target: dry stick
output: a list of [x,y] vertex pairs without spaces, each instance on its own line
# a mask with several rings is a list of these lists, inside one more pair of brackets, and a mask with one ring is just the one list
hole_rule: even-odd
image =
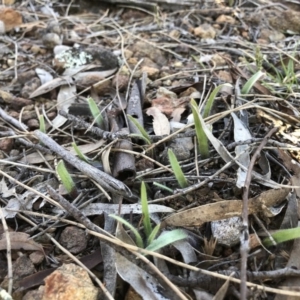
[[4,110],[0,108],[0,117],[4,120],[11,124],[20,130],[25,131],[27,131],[28,127],[24,124],[20,122],[14,118],[8,115]]
[[247,279],[247,256],[250,250],[249,243],[248,215],[248,201],[249,191],[251,180],[251,175],[254,165],[260,154],[260,153],[270,137],[276,132],[278,131],[278,127],[274,127],[264,138],[260,145],[258,147],[251,159],[247,173],[245,184],[243,190],[243,198],[242,196],[243,202],[242,214],[243,226],[243,230],[241,234],[241,245],[240,249],[241,255],[241,276],[240,291],[242,300],[247,300],[247,287],[246,283]]
[[95,134],[100,137],[106,140],[114,140],[120,138],[124,138],[128,137],[128,134],[121,133],[117,133],[105,131],[99,128],[91,126],[91,124],[82,120],[81,119],[74,116],[65,112],[65,111],[60,110],[59,113],[62,116],[66,118],[78,126],[85,128],[83,129],[88,129],[91,133]]
[[29,148],[34,149],[40,150],[49,154],[51,154],[51,151],[48,149],[38,144],[35,144],[21,137],[17,137],[19,136],[11,129],[8,130],[4,132],[1,132],[0,136],[10,136],[15,139],[17,139],[20,143]]
[[60,156],[66,161],[82,172],[90,178],[91,178],[101,185],[103,188],[109,191],[123,196],[130,199],[134,199],[138,197],[134,196],[128,187],[120,181],[105,173],[97,169],[76,157],[59,145],[51,138],[47,135],[38,130],[33,132],[43,144]]
[[[115,244],[107,240],[106,240],[112,248],[124,255],[127,259],[133,263],[136,263],[136,256],[138,256],[143,263],[143,269],[150,274],[160,280],[158,281],[166,288],[170,288],[177,294],[178,298],[186,300],[187,299],[175,285],[168,279],[151,263],[150,263],[148,259],[142,255],[140,256],[135,250],[133,255],[129,250]],[[93,223],[79,210],[70,203],[63,197],[57,193],[51,186],[48,186],[48,191],[52,198],[59,202],[64,208],[66,210],[80,223],[84,225],[88,230],[92,230],[98,233],[102,232],[104,235],[109,237],[110,235],[99,227]],[[133,247],[137,249],[137,247]]]
[[11,255],[11,246],[10,237],[7,225],[3,212],[2,208],[0,206],[0,217],[2,222],[3,228],[3,230],[5,233],[7,251],[7,255],[8,273],[8,292],[10,296],[12,294],[13,282],[12,260]]

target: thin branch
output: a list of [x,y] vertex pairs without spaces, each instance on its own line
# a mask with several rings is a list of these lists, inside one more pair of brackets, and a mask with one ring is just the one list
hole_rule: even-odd
[[259,145],[251,159],[247,173],[245,184],[243,190],[243,198],[242,196],[243,203],[242,214],[243,226],[243,230],[241,234],[241,245],[240,249],[241,255],[241,278],[240,291],[242,300],[247,300],[247,284],[246,286],[247,278],[247,257],[250,249],[249,242],[248,214],[248,199],[251,180],[253,167],[261,152],[263,148],[267,143],[268,139],[276,132],[278,131],[278,127],[274,127],[264,138],[260,145]]

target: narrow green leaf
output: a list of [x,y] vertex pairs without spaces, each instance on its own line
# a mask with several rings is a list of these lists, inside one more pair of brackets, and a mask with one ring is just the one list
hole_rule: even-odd
[[65,166],[64,162],[61,159],[56,166],[56,171],[63,185],[68,193],[74,198],[75,198],[77,194],[77,190],[74,182],[71,176]]
[[208,99],[204,108],[203,114],[202,115],[203,119],[207,118],[210,114],[214,101],[216,97],[216,96],[223,87],[228,86],[232,87],[231,86],[230,84],[225,84],[218,86],[213,90]]
[[[300,238],[300,227],[296,227],[296,228],[287,229],[279,230],[276,232],[272,234],[272,236],[276,243],[280,243],[295,239]],[[266,246],[270,246],[272,245],[272,241],[268,237],[263,240],[263,244]]]
[[135,125],[145,139],[147,140],[148,144],[151,144],[151,140],[148,134],[138,121],[130,115],[127,115],[128,119]]
[[122,217],[111,214],[109,216],[113,218],[121,223],[131,230],[135,236],[136,241],[136,245],[140,248],[144,248],[144,246],[143,241],[141,236],[135,227],[127,221],[122,218]]
[[172,149],[168,149],[168,155],[170,163],[174,172],[176,178],[180,187],[183,188],[187,187],[188,186],[188,182],[184,175],[184,174],[174,153]]
[[160,224],[157,224],[154,228],[151,233],[148,237],[147,241],[147,245],[150,245],[156,237],[160,229]]
[[46,128],[45,124],[44,117],[45,116],[41,115],[39,117],[39,130],[44,133],[46,133]]
[[99,109],[93,98],[89,97],[88,96],[87,100],[91,113],[94,118],[96,123],[98,124],[100,128],[103,128],[104,122],[103,118]]
[[171,193],[175,192],[170,188],[164,185],[157,182],[153,182],[153,186],[154,185],[158,187]]
[[152,229],[149,212],[148,206],[147,195],[146,187],[144,182],[142,182],[141,187],[141,201],[143,217],[143,222],[145,234],[148,238],[149,237],[152,231]]
[[192,99],[191,102],[192,111],[195,125],[196,134],[198,142],[199,147],[199,151],[202,159],[205,159],[209,157],[209,149],[208,140],[206,135],[203,129],[200,121],[199,116],[198,106],[194,99]]
[[80,159],[88,163],[89,163],[89,158],[83,154],[75,142],[72,142],[72,145],[76,153]]
[[176,229],[162,234],[156,239],[148,246],[147,246],[146,250],[153,251],[157,251],[157,250],[162,248],[179,240],[185,239],[187,236],[185,232],[184,232],[180,229]]
[[133,133],[129,135],[129,137],[141,139],[145,141],[146,143],[150,145],[152,143],[150,141],[141,134],[137,134]]
[[249,79],[245,84],[241,91],[241,94],[248,94],[252,88],[255,83],[264,75],[265,75],[265,73],[259,70],[259,71],[249,78]]

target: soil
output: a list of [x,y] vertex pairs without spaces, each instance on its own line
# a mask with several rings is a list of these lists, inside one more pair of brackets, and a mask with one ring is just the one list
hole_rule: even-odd
[[[5,0],[0,8],[0,190],[2,224],[0,228],[0,283],[8,299],[41,299],[213,299],[286,299],[298,295],[299,277],[298,206],[300,165],[299,146],[299,68],[300,4],[296,1],[185,1],[178,2],[110,1],[23,1]],[[152,242],[150,233],[157,223],[161,225]],[[290,238],[288,230],[278,237],[278,230],[293,229],[297,230]]]

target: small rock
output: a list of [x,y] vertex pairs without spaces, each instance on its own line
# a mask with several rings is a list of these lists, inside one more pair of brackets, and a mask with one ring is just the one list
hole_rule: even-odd
[[112,85],[117,89],[120,91],[123,91],[127,89],[129,81],[129,75],[121,74],[119,73],[115,75],[112,81]]
[[23,296],[22,300],[42,300],[44,292],[44,288],[45,288],[44,286],[40,286],[39,289],[29,291]]
[[212,58],[212,60],[216,65],[217,66],[222,66],[226,65],[227,62],[226,61],[220,54],[214,54]]
[[32,274],[36,271],[34,266],[29,258],[25,255],[18,257],[17,259],[13,265],[13,274],[14,278],[24,278],[24,277]]
[[243,223],[240,217],[232,217],[232,218],[215,221],[211,222],[211,228],[213,237],[217,239],[218,243],[224,245],[231,247],[239,243],[240,239],[240,233],[243,228]]
[[124,57],[127,59],[131,58],[133,56],[133,52],[127,49],[124,49]]
[[28,70],[30,71],[22,72],[18,72],[18,83],[25,84],[30,80],[33,80],[31,79],[36,78],[36,72],[33,70]]
[[9,138],[5,137],[0,140],[0,150],[1,150],[6,153],[8,154],[12,149],[14,142],[12,138]]
[[43,261],[45,257],[44,253],[43,253],[40,251],[35,251],[29,255],[30,260],[31,260],[34,265],[39,265]]
[[162,163],[167,164],[169,164],[168,149],[172,149],[178,161],[189,159],[191,156],[190,150],[194,147],[192,140],[193,139],[188,137],[186,138],[178,138],[173,141],[172,142],[168,148],[164,149],[164,150],[161,155],[161,159]]
[[159,73],[159,69],[151,67],[145,66],[141,68],[142,72],[146,72],[149,78],[153,80],[157,78]]
[[221,15],[216,19],[216,23],[224,23],[235,24],[235,19],[233,17],[226,15]]
[[173,29],[175,30],[172,30],[169,34],[170,37],[173,38],[177,39],[180,38],[181,33],[180,32],[180,31]]
[[285,35],[283,33],[276,31],[273,32],[273,33],[269,35],[269,38],[270,42],[277,42],[281,41],[285,39]]
[[27,127],[28,125],[29,129],[34,130],[39,128],[39,121],[36,119],[29,119],[27,122]]
[[32,100],[19,97],[15,97],[10,105],[11,108],[19,110],[20,109],[26,106],[28,106],[33,105],[33,101]]
[[139,171],[144,171],[148,169],[148,170],[151,169],[151,170],[154,169],[154,163],[148,160],[149,159],[142,158],[140,159],[136,162],[136,170]]
[[27,81],[21,91],[21,94],[23,98],[29,98],[29,97],[37,88],[41,86],[41,82],[39,78],[35,77],[28,81]]
[[37,45],[32,45],[32,48],[31,46],[30,51],[34,54],[39,54],[41,51],[41,47]]
[[42,41],[45,47],[49,49],[53,49],[55,46],[63,44],[62,43],[62,41],[59,35],[55,33],[48,33],[44,35],[43,36]]
[[233,83],[233,79],[231,73],[227,71],[221,70],[218,72],[217,73],[217,77],[224,82],[229,83]]
[[77,254],[86,249],[87,245],[88,237],[85,232],[84,230],[80,229],[75,226],[67,226],[63,231],[59,239],[59,241],[63,247],[64,247],[74,254]]
[[194,35],[201,38],[202,39],[214,39],[216,36],[216,31],[210,24],[204,23],[206,24],[203,24],[198,27],[194,28]]
[[286,10],[281,13],[280,17],[276,16],[270,18],[269,20],[269,24],[275,29],[282,32],[290,32],[295,34],[299,34],[300,32],[300,12],[292,10]]
[[62,33],[62,31],[61,27],[57,21],[53,20],[51,20],[48,24],[46,29],[48,33],[54,33],[58,35],[59,37]]
[[44,291],[43,300],[81,300],[83,299],[96,300],[98,296],[98,290],[93,284],[86,271],[80,267],[73,264],[65,264],[60,267],[50,275],[45,278],[45,287]]
[[147,57],[154,61],[160,66],[162,66],[167,64],[167,60],[165,57],[165,53],[159,49],[153,46],[148,43],[142,41],[138,41],[133,45],[131,50],[135,53],[133,54],[138,57],[138,59],[144,58]]
[[0,10],[0,20],[2,24],[2,33],[5,32],[7,32],[18,26],[22,24],[22,15],[18,12],[11,8],[3,7],[1,7]]

